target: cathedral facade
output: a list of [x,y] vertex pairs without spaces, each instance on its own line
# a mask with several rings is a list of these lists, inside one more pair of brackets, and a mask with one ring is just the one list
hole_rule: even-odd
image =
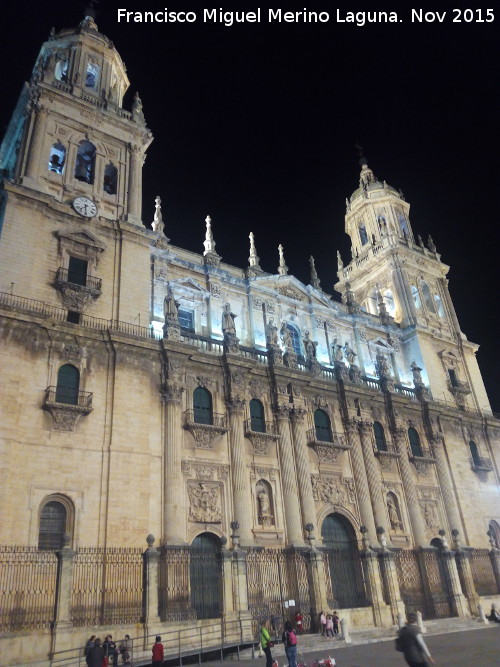
[[[301,609],[311,630],[319,610],[336,608],[354,625],[392,625],[405,610],[419,610],[429,617],[477,614],[477,605],[500,598],[500,423],[491,411],[475,355],[478,347],[462,333],[448,289],[445,266],[433,242],[414,237],[405,197],[362,164],[358,187],[346,201],[345,229],[352,242],[352,258],[345,265],[338,254],[338,302],[322,289],[311,257],[311,280],[307,286],[289,274],[281,246],[276,275],[261,269],[255,238],[250,234],[248,267],[229,266],[218,254],[210,217],[201,253],[174,246],[167,236],[159,198],[142,214],[142,165],[152,138],[137,94],[130,113],[121,104],[129,83],[121,57],[89,16],[76,28],[55,33],[43,44],[29,83],[25,84],[1,148],[0,257],[2,280],[0,299],[3,413],[1,423],[0,556],[18,572],[20,553],[36,570],[42,561],[55,577],[46,594],[56,596],[40,622],[40,607],[24,609],[19,597],[26,574],[1,582],[7,604],[0,635],[17,657],[21,633],[37,633],[42,652],[81,645],[91,626],[148,634],[188,618],[202,625],[208,619],[238,620],[248,638],[263,618]],[[120,599],[112,602],[116,615],[103,618],[90,613],[75,581],[90,553],[103,568],[110,554],[121,555],[138,578],[134,611],[120,616]],[[169,580],[179,576],[178,594],[172,595]],[[171,566],[174,554],[180,558],[175,575]]]

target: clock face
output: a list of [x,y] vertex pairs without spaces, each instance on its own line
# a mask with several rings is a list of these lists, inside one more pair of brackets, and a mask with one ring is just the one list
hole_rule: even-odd
[[78,197],[73,200],[72,204],[75,211],[81,215],[85,217],[90,218],[94,217],[97,213],[97,208],[94,202],[90,199],[86,197]]

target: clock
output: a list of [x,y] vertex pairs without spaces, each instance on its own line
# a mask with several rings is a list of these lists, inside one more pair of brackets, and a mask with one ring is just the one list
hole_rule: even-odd
[[73,200],[72,205],[75,211],[84,217],[89,218],[94,217],[97,213],[97,207],[95,203],[90,199],[82,196],[83,197],[78,197]]

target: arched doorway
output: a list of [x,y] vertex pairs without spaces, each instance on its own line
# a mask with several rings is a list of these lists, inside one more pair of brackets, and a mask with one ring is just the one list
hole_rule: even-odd
[[222,570],[221,545],[218,537],[210,533],[202,533],[193,540],[190,552],[190,597],[191,607],[196,610],[198,619],[219,618],[222,613]]
[[327,516],[323,522],[321,532],[324,545],[327,551],[333,598],[329,603],[334,608],[348,608],[368,606],[363,579],[361,564],[356,537],[352,526],[348,520],[337,512]]

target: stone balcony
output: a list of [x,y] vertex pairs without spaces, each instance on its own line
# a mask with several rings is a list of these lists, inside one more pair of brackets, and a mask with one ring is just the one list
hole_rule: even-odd
[[93,395],[91,392],[78,391],[70,394],[60,390],[54,386],[49,386],[45,391],[44,403],[42,407],[50,413],[54,421],[54,429],[62,431],[74,431],[79,418],[88,414],[93,411],[92,403]]
[[318,439],[318,435],[315,428],[307,430],[307,444],[314,450],[318,457],[320,462],[325,463],[334,463],[342,452],[350,449],[350,445],[343,434],[333,433],[331,435],[331,440],[327,441]]

